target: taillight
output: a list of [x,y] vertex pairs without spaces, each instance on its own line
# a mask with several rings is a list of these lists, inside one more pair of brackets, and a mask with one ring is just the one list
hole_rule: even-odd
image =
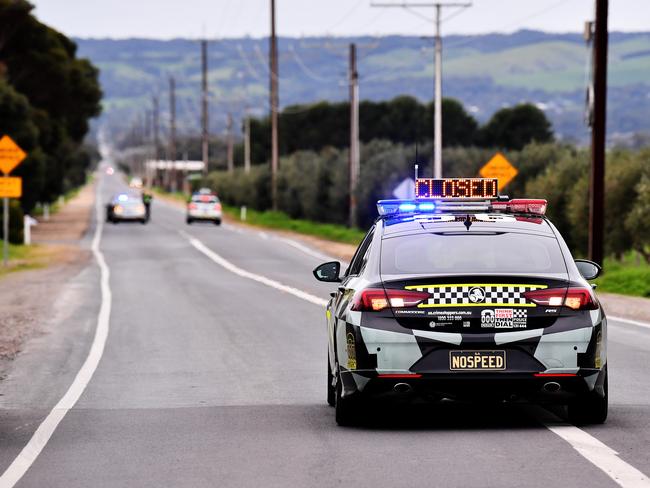
[[415,307],[430,297],[430,293],[424,292],[413,291],[376,288],[371,288],[358,291],[353,300],[352,310],[357,311],[379,311],[389,307],[398,308]]
[[575,310],[592,310],[597,308],[596,302],[590,290],[585,288],[559,288],[557,289],[547,289],[530,291],[523,294],[526,299],[538,305],[553,307],[556,306],[565,306]]
[[195,203],[191,203],[188,205],[189,209],[193,210],[197,208],[197,205]]
[[219,211],[221,211],[222,207],[220,203],[216,203],[214,207],[214,210]]

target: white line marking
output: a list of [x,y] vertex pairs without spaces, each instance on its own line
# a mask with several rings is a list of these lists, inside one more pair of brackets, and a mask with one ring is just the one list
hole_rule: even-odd
[[191,243],[190,244],[213,261],[229,271],[240,276],[263,284],[276,289],[290,294],[309,302],[319,306],[325,306],[328,301],[298,289],[260,275],[249,272],[238,267],[216,253],[207,247],[199,240],[182,231],[178,232]]
[[629,488],[646,488],[650,487],[650,479],[640,471],[624,461],[619,457],[617,452],[586,432],[572,425],[560,425],[558,426],[546,425],[547,428],[570,444],[576,451],[593,464],[600,469],[622,487]]
[[[640,471],[618,457],[618,453],[588,433],[572,425],[552,425],[544,424],[547,428],[570,444],[577,452],[604,472],[617,483],[624,488],[650,488],[650,480]],[[258,282],[293,295],[316,305],[325,306],[327,301],[310,294],[262,276],[244,270],[231,263],[208,248],[200,241],[192,237],[183,231],[179,231],[194,247],[216,263],[228,270],[238,275]]]
[[[0,488],[12,488],[18,482],[31,466],[45,447],[59,424],[71,408],[75,405],[91,379],[101,359],[108,334],[112,299],[111,291],[109,285],[109,270],[99,246],[103,229],[103,214],[99,196],[96,196],[96,228],[91,248],[100,269],[101,302],[94,339],[87,357],[84,363],[67,391],[39,426],[29,441],[0,478]],[[101,185],[101,179],[97,189],[97,195],[100,195]]]
[[288,238],[278,237],[278,240],[282,241],[291,246],[299,250],[308,255],[324,261],[333,261],[337,259],[314,250],[309,247],[302,244],[294,240]]
[[608,316],[607,318],[612,320],[613,321],[637,326],[645,328],[650,328],[650,323],[639,321],[612,316]]

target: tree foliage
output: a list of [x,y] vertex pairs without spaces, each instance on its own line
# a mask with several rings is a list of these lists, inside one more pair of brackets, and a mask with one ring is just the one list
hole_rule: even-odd
[[39,22],[31,13],[33,6],[24,0],[0,0],[0,124],[0,133],[11,135],[29,154],[29,158],[15,170],[14,174],[24,177],[24,196],[21,201],[24,209],[28,212],[37,201],[51,201],[65,191],[83,182],[90,160],[88,153],[82,149],[81,144],[88,130],[88,120],[100,113],[100,100],[102,95],[98,82],[98,71],[88,60],[76,58],[76,44],[61,33]]
[[484,146],[520,150],[531,142],[545,143],[553,140],[552,126],[542,110],[531,104],[526,103],[510,108],[505,108],[496,112],[487,123],[480,129],[479,138],[479,143]]

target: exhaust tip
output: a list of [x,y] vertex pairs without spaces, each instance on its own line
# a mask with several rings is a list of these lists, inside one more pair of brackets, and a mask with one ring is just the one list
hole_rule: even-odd
[[547,392],[552,393],[559,391],[561,389],[561,385],[559,383],[555,382],[548,382],[544,384],[543,389],[543,390]]
[[394,385],[393,390],[395,392],[401,394],[409,393],[413,390],[410,384],[401,382],[403,383],[398,383]]

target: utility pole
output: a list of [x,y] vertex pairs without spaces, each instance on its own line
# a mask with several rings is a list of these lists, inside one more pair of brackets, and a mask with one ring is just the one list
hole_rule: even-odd
[[593,60],[593,89],[594,95],[591,150],[592,162],[590,176],[590,210],[588,251],[589,259],[602,265],[604,258],[604,193],[606,126],[607,78],[608,34],[608,0],[596,0]]
[[270,99],[271,121],[271,160],[272,186],[271,190],[272,206],[273,210],[277,210],[277,176],[279,164],[278,125],[278,107],[279,103],[278,90],[278,69],[277,48],[276,29],[275,6],[275,0],[270,0],[271,16],[271,31],[269,57],[270,55]]
[[227,169],[229,173],[234,172],[234,155],[233,128],[233,118],[231,113],[227,113]]
[[247,107],[245,112],[244,127],[244,170],[246,174],[250,173],[251,163],[251,146],[250,123],[250,116],[248,112],[248,108]]
[[472,2],[410,2],[404,1],[400,3],[372,3],[371,6],[376,7],[398,7],[407,9],[414,8],[435,8],[436,13],[435,20],[435,38],[434,61],[434,132],[433,136],[434,148],[434,157],[433,174],[434,178],[442,178],[442,53],[441,18],[442,8],[446,7],[467,8],[472,6]]
[[[169,151],[168,159],[172,162],[176,160],[176,111],[175,88],[175,80],[173,76],[169,78],[170,111],[170,128]],[[168,172],[168,185],[172,191],[176,191],[176,170],[172,167]]]
[[201,40],[201,47],[202,71],[202,160],[204,165],[203,172],[205,177],[208,173],[209,149],[209,131],[208,98],[208,85],[207,72],[208,68],[207,63],[207,40]]
[[356,45],[352,42],[349,47],[349,85],[350,107],[350,132],[349,155],[349,227],[357,227],[357,204],[356,193],[360,170],[359,131],[359,91],[356,52]]
[[153,128],[154,150],[154,159],[159,161],[160,157],[159,150],[160,146],[159,135],[159,101],[157,96],[153,96],[152,100],[153,104]]

